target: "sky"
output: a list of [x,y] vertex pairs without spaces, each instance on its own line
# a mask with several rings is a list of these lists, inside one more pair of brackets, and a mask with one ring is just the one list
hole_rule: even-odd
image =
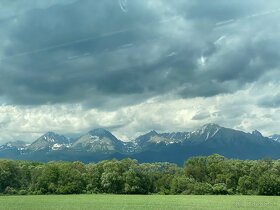
[[222,126],[250,132],[256,129],[267,136],[280,133],[280,22],[280,2],[276,0],[172,0],[12,0],[0,0],[0,143],[17,140],[32,141],[47,131],[52,131],[70,136],[77,136],[92,129],[101,127],[109,130],[119,138],[126,141],[151,130],[162,132],[195,130],[207,123],[216,123]]

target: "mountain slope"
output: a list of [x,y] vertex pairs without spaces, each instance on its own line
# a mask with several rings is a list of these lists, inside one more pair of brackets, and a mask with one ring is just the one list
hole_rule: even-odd
[[68,161],[75,161],[77,160],[85,162],[97,161],[115,158],[119,159],[126,158],[134,158],[141,162],[163,162],[161,161],[173,162],[182,165],[186,159],[193,156],[210,155],[216,153],[223,155],[230,158],[249,159],[258,159],[268,157],[275,159],[280,157],[280,148],[279,135],[275,135],[270,137],[265,137],[258,131],[254,131],[250,133],[223,127],[215,124],[207,124],[196,130],[191,132],[182,132],[160,133],[152,131],[138,137],[134,140],[129,142],[124,142],[115,137],[112,133],[102,128],[94,129],[83,135],[74,142],[70,141],[67,137],[51,132],[45,134],[28,146],[21,142],[11,144],[10,143],[0,146],[0,157],[18,159],[24,159],[38,161],[63,160]]
[[280,143],[280,135],[277,134],[267,137],[270,138],[270,139]]
[[[257,159],[267,157],[276,158],[280,158],[280,143],[273,141],[267,137],[263,137],[261,133],[257,131],[253,131],[252,133],[247,133],[229,128],[225,128],[215,124],[208,124],[193,132],[178,133],[177,135],[182,137],[177,139],[177,141],[172,142],[171,134],[161,134],[153,133],[153,135],[143,135],[144,139],[150,144],[146,143],[143,149],[130,156],[144,162],[169,161],[181,164],[189,157],[193,156],[208,155],[216,153],[232,158],[247,159]],[[152,139],[159,139],[162,135],[170,140],[162,139],[162,143],[153,141]]]
[[62,135],[52,132],[49,132],[40,137],[30,145],[26,148],[31,151],[52,150],[61,150],[66,148],[70,146],[71,144],[71,143],[70,139]]
[[0,151],[9,150],[14,150],[12,149],[18,150],[22,150],[27,149],[25,148],[29,145],[26,142],[22,141],[14,141],[12,142],[7,142],[7,143],[0,146]]
[[124,147],[122,141],[118,140],[113,134],[106,130],[101,128],[99,128],[90,131],[86,134],[82,136],[75,142],[71,148],[75,150],[81,150],[89,152],[110,153],[118,152],[122,152]]

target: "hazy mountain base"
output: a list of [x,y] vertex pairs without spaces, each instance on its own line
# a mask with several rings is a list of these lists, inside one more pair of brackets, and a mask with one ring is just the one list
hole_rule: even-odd
[[116,159],[121,160],[121,159],[130,158],[138,160],[141,163],[150,162],[148,163],[159,162],[166,162],[175,163],[182,166],[185,160],[191,157],[196,156],[206,156],[218,153],[226,157],[230,158],[247,159],[256,160],[264,158],[269,158],[276,159],[280,157],[280,149],[276,147],[276,148],[271,149],[267,152],[248,146],[246,150],[244,146],[245,153],[238,148],[234,148],[230,146],[221,148],[217,147],[213,147],[202,145],[188,145],[184,146],[178,145],[171,145],[167,147],[161,147],[159,146],[152,149],[137,153],[133,154],[109,153],[101,153],[103,152],[96,153],[81,151],[66,150],[60,151],[40,151],[23,154],[17,151],[9,152],[11,151],[1,152],[0,154],[0,158],[5,158],[17,160],[25,160],[45,162],[61,160],[59,161],[80,161],[85,163],[96,162],[104,160]]

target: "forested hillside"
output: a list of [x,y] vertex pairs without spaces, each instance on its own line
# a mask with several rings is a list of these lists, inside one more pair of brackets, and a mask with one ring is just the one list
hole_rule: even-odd
[[178,167],[177,165],[169,163],[146,163],[140,164],[135,160],[130,159],[120,160],[108,160],[97,163],[84,164],[80,162],[56,162],[42,163],[22,161],[0,160],[0,190],[1,194],[70,194],[95,193],[130,194],[151,194],[155,193],[160,194],[241,194],[280,195],[280,160],[273,161],[268,159],[258,160],[259,161],[228,159],[219,155],[213,155],[206,157],[196,157],[188,159],[183,167]]

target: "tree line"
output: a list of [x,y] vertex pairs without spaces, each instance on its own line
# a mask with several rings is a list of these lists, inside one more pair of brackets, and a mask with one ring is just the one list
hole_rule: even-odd
[[280,195],[280,160],[272,160],[268,159],[258,160],[244,160],[228,159],[219,155],[212,155],[207,157],[194,157],[187,160],[183,167],[179,167],[175,164],[169,163],[139,163],[135,160],[130,159],[118,160],[107,160],[96,163],[84,164],[80,162],[57,162],[41,163],[25,161],[0,160],[0,193],[9,195],[14,194],[24,195],[29,194],[86,194],[99,193],[122,194],[220,194],[269,195]]

